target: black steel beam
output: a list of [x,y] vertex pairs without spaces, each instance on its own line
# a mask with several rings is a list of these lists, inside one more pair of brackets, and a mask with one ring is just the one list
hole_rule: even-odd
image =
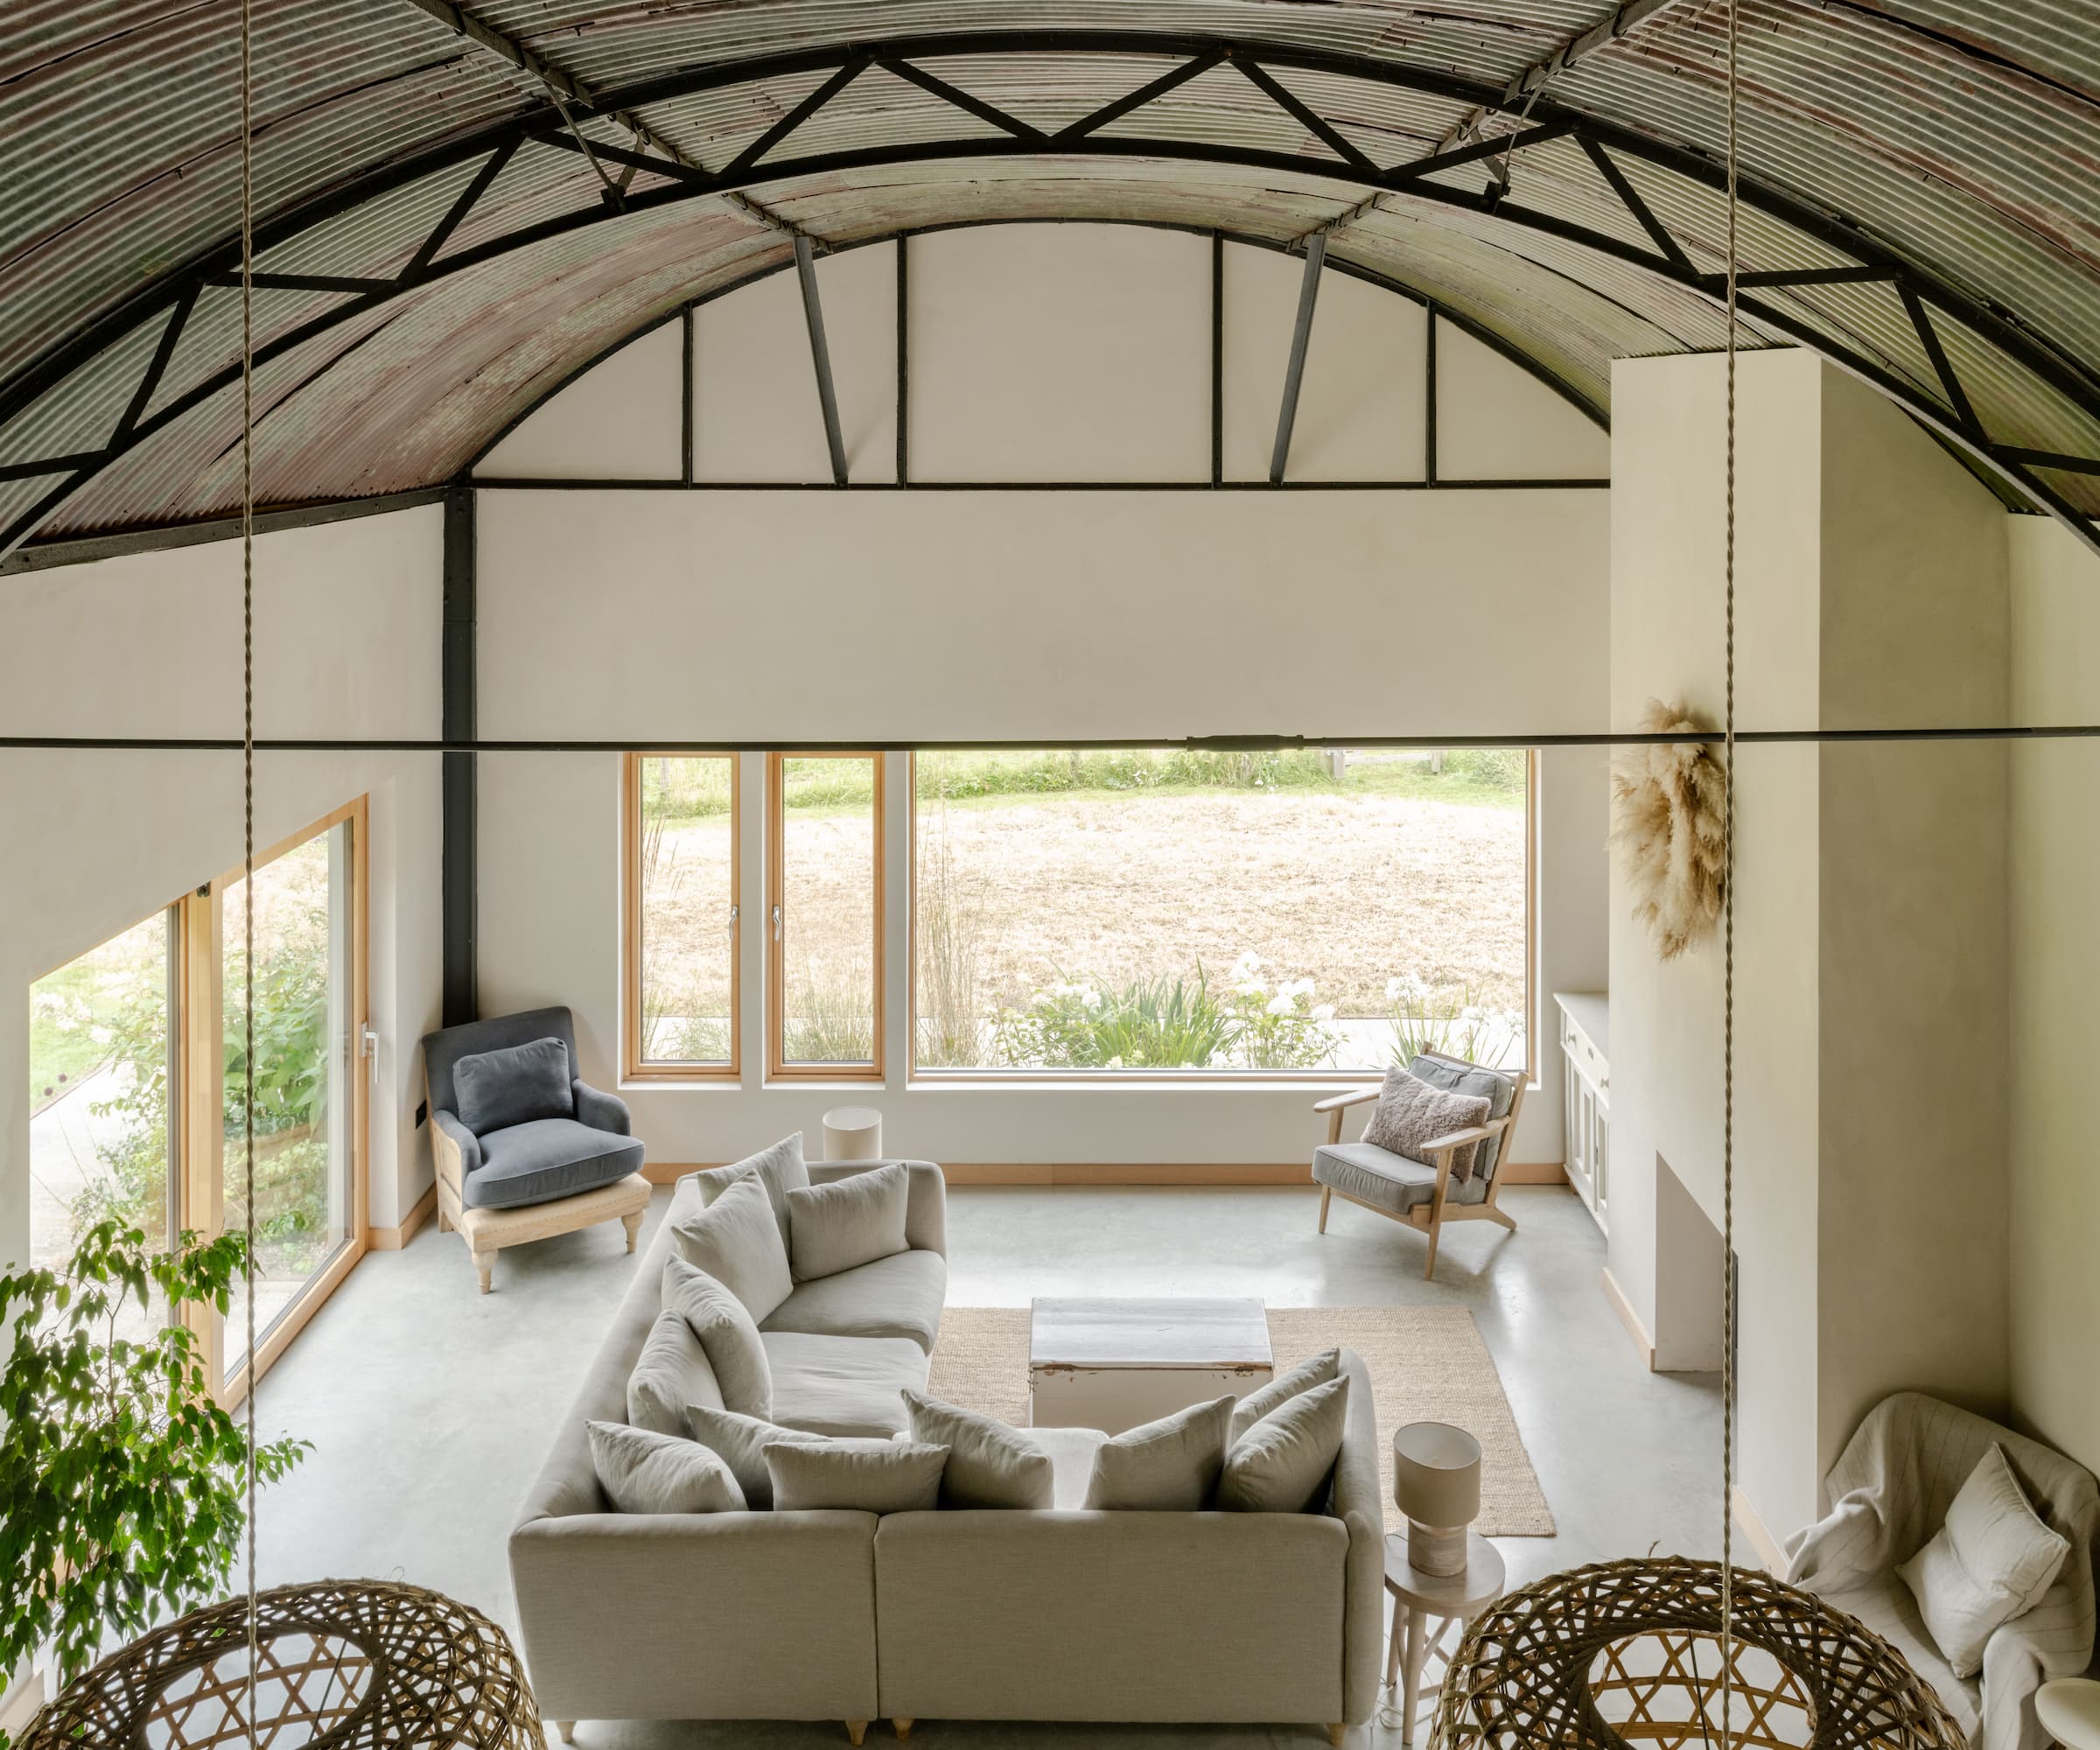
[[444,1026],[458,1026],[478,1017],[478,753],[465,750],[477,736],[477,547],[474,489],[457,485],[445,492],[444,522],[441,734],[447,749],[442,754],[442,1015]]
[[1326,233],[1316,233],[1308,242],[1268,478],[1272,485],[1284,482],[1315,311],[1320,279],[1326,248]]
[[800,234],[794,238],[794,258],[833,482],[837,486],[847,483],[847,466],[832,371],[809,240]]
[[1425,485],[1434,488],[1438,484],[1438,385],[1437,346],[1438,307],[1432,304],[1425,311],[1424,439]]
[[1214,486],[1223,484],[1224,320],[1223,316],[1224,242],[1222,234],[1215,231],[1211,235],[1210,282],[1210,399],[1209,403],[1210,482]]
[[900,486],[909,484],[909,234],[900,234],[895,239],[895,373],[894,426],[896,483]]
[[695,317],[693,306],[688,304],[681,310],[681,482],[690,486],[695,480],[695,367],[696,347]]
[[990,103],[925,70],[901,56],[889,55],[878,57],[875,64],[889,73],[916,86],[963,112],[981,119],[1026,143],[1040,147],[1047,138],[1043,131],[1022,122]]

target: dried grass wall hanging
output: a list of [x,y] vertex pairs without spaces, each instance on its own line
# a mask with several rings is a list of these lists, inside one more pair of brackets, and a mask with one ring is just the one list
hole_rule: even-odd
[[[1612,839],[1634,898],[1634,916],[1649,928],[1661,959],[1672,960],[1712,934],[1721,914],[1725,875],[1725,820],[1727,774],[1706,743],[1650,743],[1622,749],[1614,761]],[[1639,726],[1644,733],[1709,732],[1684,706],[1650,699]]]

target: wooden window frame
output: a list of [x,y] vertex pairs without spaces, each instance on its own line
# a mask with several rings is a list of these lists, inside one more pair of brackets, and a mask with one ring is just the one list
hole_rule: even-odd
[[[785,1082],[880,1083],[886,1080],[886,836],[885,755],[878,750],[827,749],[806,752],[785,748],[766,754],[766,913],[763,921],[766,933],[767,982],[766,1021],[767,1082]],[[784,919],[784,763],[792,759],[865,760],[872,772],[872,1061],[861,1064],[816,1064],[787,1061],[784,1051],[785,998],[784,930],[775,925],[776,916]]]
[[[741,846],[741,758],[738,753],[670,753],[641,748],[625,754],[622,778],[622,1033],[620,1075],[622,1082],[734,1082],[741,1080],[742,1001]],[[642,1058],[643,963],[641,774],[644,760],[659,758],[719,758],[727,760],[731,777],[731,938],[730,1054],[726,1062],[654,1060]]]
[[[919,939],[917,750],[907,754],[908,802],[906,813],[907,905],[906,996],[907,1079],[942,1085],[1026,1084],[1040,1087],[1086,1088],[1158,1082],[1194,1087],[1246,1084],[1369,1086],[1378,1081],[1379,1072],[1368,1069],[1133,1069],[1116,1071],[1062,1071],[984,1068],[921,1068],[917,1061],[917,980]],[[1537,1020],[1537,858],[1539,749],[1525,748],[1524,822],[1523,1079],[1528,1087],[1538,1086],[1540,1060]]]

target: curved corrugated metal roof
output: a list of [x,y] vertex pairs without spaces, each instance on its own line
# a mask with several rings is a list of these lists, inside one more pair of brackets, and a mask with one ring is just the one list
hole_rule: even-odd
[[[1603,410],[1614,357],[1718,346],[1724,337],[1709,278],[1720,266],[1723,5],[1716,0],[256,0],[260,249],[258,488],[275,502],[385,493],[443,480],[578,365],[674,308],[780,263],[793,228],[838,245],[930,226],[1029,216],[1190,225],[1284,244],[1334,222],[1328,258],[1432,299]],[[1956,446],[2091,536],[2100,433],[2100,4],[2054,0],[1741,0],[1745,266],[1796,280],[1747,289],[1746,339],[1811,344],[1902,400]],[[232,505],[238,113],[236,0],[18,0],[0,19],[0,541],[203,518]],[[1409,182],[1404,167],[1472,140],[1542,129],[1508,156],[1511,188],[1497,205],[1477,160]],[[1180,67],[1180,81],[1111,120],[1096,112]],[[570,124],[628,188],[612,202]],[[824,90],[835,94],[783,136],[780,125]]]

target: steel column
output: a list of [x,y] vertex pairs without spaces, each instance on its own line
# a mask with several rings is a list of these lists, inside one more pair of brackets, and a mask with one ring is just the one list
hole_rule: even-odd
[[833,484],[844,486],[847,480],[847,466],[828,347],[815,274],[813,255],[808,237],[798,234],[794,241],[794,256],[824,427]]
[[[478,755],[471,751],[442,753],[442,1021],[449,1027],[478,1017]],[[444,502],[443,623],[441,736],[446,744],[472,743],[477,736],[476,564],[475,491],[469,486],[448,487]]]
[[1271,484],[1280,484],[1284,477],[1320,277],[1328,239],[1325,232],[1314,234],[1307,242],[1306,261],[1269,474]]

